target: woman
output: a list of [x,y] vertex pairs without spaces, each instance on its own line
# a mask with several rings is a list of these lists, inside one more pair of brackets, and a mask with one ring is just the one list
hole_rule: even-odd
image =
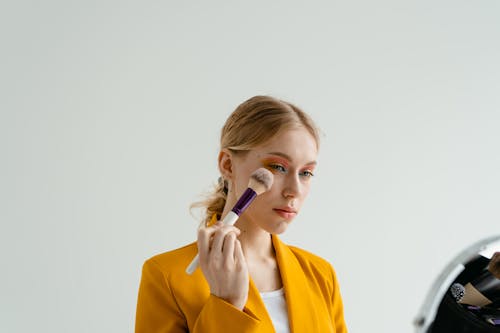
[[[209,333],[214,332],[308,332],[321,333],[330,332],[347,333],[343,315],[343,307],[335,272],[328,262],[308,252],[282,243],[277,235],[283,233],[298,213],[308,193],[316,162],[319,143],[318,132],[311,119],[302,111],[290,103],[266,96],[255,96],[238,106],[226,121],[221,133],[221,148],[218,158],[218,165],[221,175],[218,187],[206,203],[206,219],[199,231],[197,243],[153,257],[144,263],[138,298],[136,324],[136,333],[177,332]],[[274,181],[270,190],[258,196],[240,217],[234,226],[224,226],[219,222],[231,209],[248,186],[249,176],[261,166],[273,171]],[[198,251],[200,258],[200,267],[190,276],[184,270]]]

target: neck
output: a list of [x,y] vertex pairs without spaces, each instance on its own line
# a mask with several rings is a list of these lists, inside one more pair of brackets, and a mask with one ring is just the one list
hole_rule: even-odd
[[262,292],[265,291],[277,290],[283,286],[280,274],[275,251],[272,241],[271,234],[263,229],[254,221],[243,215],[236,221],[235,225],[241,232],[238,238],[242,247],[251,278],[258,290]]
[[251,278],[257,288],[260,292],[269,291],[280,289],[283,285],[280,274],[275,251],[272,242],[271,234],[260,228],[252,221],[241,218],[235,224],[241,231],[239,238],[244,254]]

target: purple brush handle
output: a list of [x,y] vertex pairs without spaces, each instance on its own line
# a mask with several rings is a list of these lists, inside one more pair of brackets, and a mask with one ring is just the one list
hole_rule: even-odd
[[239,217],[243,212],[255,198],[257,196],[256,192],[252,189],[251,188],[247,188],[233,208],[232,211],[238,215]]

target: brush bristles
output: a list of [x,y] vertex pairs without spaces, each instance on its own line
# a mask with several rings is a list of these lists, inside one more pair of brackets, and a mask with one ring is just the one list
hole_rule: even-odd
[[264,168],[260,168],[254,171],[250,177],[249,183],[248,187],[253,189],[257,195],[263,194],[262,193],[267,191],[271,188],[273,181],[273,174],[268,170]]

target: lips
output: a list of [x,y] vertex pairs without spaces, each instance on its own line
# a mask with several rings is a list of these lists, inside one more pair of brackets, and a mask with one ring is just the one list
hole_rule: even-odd
[[280,216],[286,219],[290,219],[296,216],[297,215],[297,211],[290,207],[280,207],[278,208],[274,208],[273,211],[277,213]]

